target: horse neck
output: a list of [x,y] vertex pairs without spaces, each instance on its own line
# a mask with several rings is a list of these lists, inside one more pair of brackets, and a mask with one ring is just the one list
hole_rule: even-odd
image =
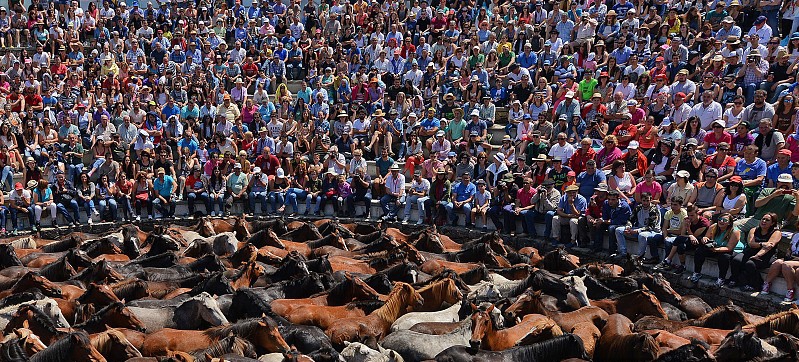
[[450,293],[453,286],[451,279],[445,279],[419,289],[418,292],[424,299],[426,304],[437,306],[447,299]]
[[338,238],[338,234],[332,233],[320,239],[305,242],[309,248],[313,249],[318,248],[324,246],[336,246],[332,243]]
[[107,331],[94,335],[94,338],[90,339],[93,347],[99,352],[104,355],[109,355],[113,347],[114,347],[110,336],[111,331]]
[[390,325],[392,323],[404,313],[408,305],[408,301],[410,297],[404,288],[391,293],[383,306],[377,309],[373,314],[385,322]]

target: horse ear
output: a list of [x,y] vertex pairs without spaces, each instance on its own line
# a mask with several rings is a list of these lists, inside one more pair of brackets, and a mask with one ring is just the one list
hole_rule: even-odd
[[28,320],[23,320],[22,324],[22,328],[29,329],[29,324]]
[[491,304],[486,310],[486,313],[488,313],[492,312],[495,306],[493,305],[495,304]]
[[657,338],[660,334],[662,332],[657,332],[653,334],[652,333],[652,338],[654,339],[658,339]]

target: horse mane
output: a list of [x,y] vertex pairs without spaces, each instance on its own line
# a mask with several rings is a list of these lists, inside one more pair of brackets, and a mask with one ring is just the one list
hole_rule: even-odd
[[323,246],[327,245],[327,244],[330,240],[335,239],[339,237],[339,235],[336,231],[332,233],[315,240],[310,240],[305,242],[305,243],[309,248],[314,249]]
[[584,358],[586,355],[583,342],[578,336],[570,333],[565,333],[561,335],[553,337],[549,339],[530,345],[516,348],[517,353],[514,359],[521,361],[556,361],[565,359],[571,357]]
[[489,270],[485,265],[481,263],[477,267],[459,274],[462,280],[469,279],[476,276],[480,276],[480,280],[484,280],[489,274]]
[[16,249],[34,249],[38,248],[38,247],[34,239],[30,236],[25,236],[27,237],[22,237],[14,240],[9,243],[7,243]]
[[26,311],[30,311],[32,320],[38,323],[50,333],[57,335],[63,332],[58,331],[56,326],[57,324],[54,320],[40,309],[34,304],[27,304],[20,307],[17,312],[18,315],[22,315]]
[[81,328],[92,324],[101,323],[106,314],[113,309],[120,307],[125,308],[124,304],[121,302],[113,302],[96,312],[86,320],[79,324],[72,326],[76,328]]
[[[635,333],[615,336],[614,338],[609,338],[605,348],[612,353],[620,353],[620,351],[629,351],[633,350],[638,346],[635,346],[636,341],[642,336],[644,336],[645,346],[640,346],[642,350],[646,351],[647,350],[654,351],[656,357],[659,350],[659,346],[655,340],[650,334],[640,333]],[[628,356],[615,355],[619,360],[627,358]]]
[[207,348],[198,350],[191,353],[197,362],[202,361],[208,361],[206,356],[215,357],[219,357],[229,353],[233,353],[245,357],[256,358],[257,356],[255,346],[248,340],[232,335],[212,343]]
[[73,342],[73,337],[77,338],[80,344],[91,346],[91,342],[88,335],[85,331],[77,330],[58,340],[42,351],[36,354],[36,362],[59,362],[69,360],[69,355],[74,347]]
[[394,322],[395,318],[390,317],[397,315],[404,310],[404,307],[402,298],[405,291],[409,289],[413,292],[413,288],[409,284],[397,282],[392,292],[386,297],[385,304],[373,312],[379,318],[389,323],[390,324]]
[[203,332],[208,338],[215,339],[221,339],[231,334],[244,338],[248,337],[257,331],[260,327],[259,323],[263,321],[270,327],[277,327],[277,323],[268,316],[262,316],[262,317],[239,320],[238,322],[226,325],[210,328]]
[[70,235],[64,239],[52,242],[45,245],[41,247],[42,252],[50,253],[66,251],[73,248],[78,246],[81,244],[81,240],[74,235]]
[[790,309],[792,310],[785,311],[768,316],[756,323],[750,324],[744,327],[744,329],[752,328],[756,330],[759,335],[763,335],[762,332],[764,332],[763,328],[767,328],[766,331],[779,331],[781,332],[790,331],[794,332],[799,330],[799,311],[795,309]]
[[11,306],[16,306],[26,302],[32,301],[43,300],[45,297],[38,288],[33,288],[26,291],[21,292],[12,294],[0,300],[0,310]]
[[429,289],[433,295],[442,296],[451,288],[458,289],[453,279],[447,278],[443,279],[427,285],[417,290],[418,293],[427,292]]
[[14,338],[0,344],[0,360],[7,362],[25,362],[30,360],[26,353],[24,349],[20,344],[21,338]]
[[111,349],[113,346],[111,342],[111,335],[114,335],[121,339],[128,340],[122,333],[115,329],[109,329],[105,331],[97,334],[95,336],[91,341],[92,346],[102,354],[105,355],[109,354]]
[[[731,313],[734,314],[734,317],[739,317],[741,321],[745,321],[746,317],[743,311],[740,307],[733,305],[723,305],[713,309],[701,317],[697,318],[696,323],[701,323],[701,325],[708,325],[716,323],[720,323],[731,322],[727,319],[729,319]],[[736,321],[731,321],[734,323]],[[733,328],[736,326],[732,326]]]
[[386,304],[382,301],[378,300],[364,300],[362,301],[354,301],[346,304],[345,306],[346,310],[359,309],[366,311],[373,312]]

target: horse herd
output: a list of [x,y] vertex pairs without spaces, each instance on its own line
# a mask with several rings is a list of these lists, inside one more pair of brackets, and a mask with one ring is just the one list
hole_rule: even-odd
[[621,265],[581,262],[562,248],[541,254],[535,247],[512,248],[496,233],[482,234],[476,239],[454,240],[431,226],[408,234],[386,225],[348,224],[333,220],[296,221],[281,218],[260,220],[202,218],[193,226],[157,225],[148,233],[131,223],[99,236],[76,232],[51,240],[28,236],[0,241],[0,361],[343,361],[366,362],[415,361],[549,361],[572,360],[619,361],[678,361],[799,360],[799,308],[763,317],[749,314],[733,303],[712,308],[699,297],[678,294],[661,274],[650,274],[631,258]]

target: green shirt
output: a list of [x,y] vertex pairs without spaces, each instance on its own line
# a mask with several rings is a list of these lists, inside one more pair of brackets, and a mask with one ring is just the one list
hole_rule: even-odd
[[461,119],[459,120],[454,120],[448,124],[446,131],[449,134],[451,139],[454,140],[463,138],[463,132],[467,124],[465,120]]
[[500,67],[505,67],[510,63],[512,59],[515,59],[516,54],[512,51],[506,51],[508,52],[499,53],[498,56],[499,63]]
[[230,189],[232,193],[238,194],[242,190],[246,188],[249,182],[247,174],[240,172],[238,176],[236,173],[233,173],[228,176],[227,185],[228,189]]
[[[780,221],[782,221],[791,216],[791,214],[796,204],[796,198],[791,194],[785,195],[777,196],[761,207],[757,208],[753,216],[756,220],[760,220],[765,214],[771,212],[775,213]],[[761,192],[758,198],[762,198],[771,195],[777,189],[773,188],[764,188]]]
[[541,154],[546,155],[548,151],[548,147],[543,142],[537,145],[531,141],[527,146],[525,152],[526,157],[526,161],[525,161],[528,166],[532,166],[535,163],[534,158]]
[[586,101],[590,100],[594,92],[594,90],[598,82],[597,80],[592,78],[591,80],[584,79],[578,83],[578,88],[581,94],[582,101]]

